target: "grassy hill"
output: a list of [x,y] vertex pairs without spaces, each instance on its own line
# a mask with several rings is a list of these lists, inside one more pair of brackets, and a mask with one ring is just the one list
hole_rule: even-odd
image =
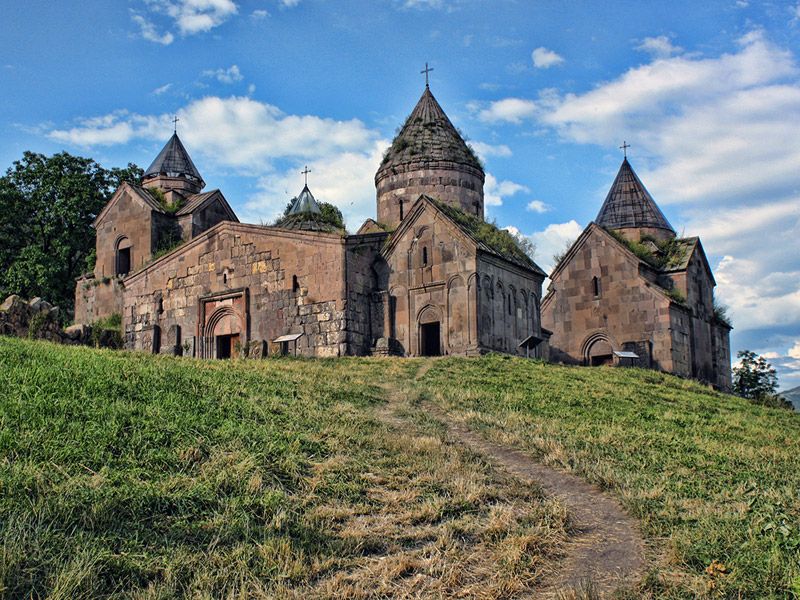
[[[0,337],[0,596],[167,598],[184,595],[191,597],[510,597],[533,586],[555,568],[570,526],[564,506],[502,473],[450,441],[425,408],[432,403],[491,438],[524,448],[545,462],[563,466],[610,490],[640,522],[650,545],[651,572],[629,597],[790,597],[800,591],[800,415],[713,393],[700,385],[648,371],[567,368],[502,357],[438,360],[418,383],[413,378],[421,361],[388,359],[291,360],[213,362],[98,351]],[[409,392],[408,423],[387,424],[379,418],[386,381]],[[706,572],[714,560],[725,567]]]

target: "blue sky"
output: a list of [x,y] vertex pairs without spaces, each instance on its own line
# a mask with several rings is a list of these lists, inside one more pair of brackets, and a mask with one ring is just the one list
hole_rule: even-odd
[[302,187],[301,168],[310,165],[309,185],[317,197],[338,204],[353,231],[365,217],[374,216],[374,174],[383,151],[423,91],[425,61],[432,65],[431,90],[486,163],[488,216],[533,238],[543,267],[595,217],[621,161],[620,143],[628,140],[630,161],[678,232],[701,236],[716,275],[718,296],[730,307],[734,323],[733,348],[762,352],[779,368],[782,388],[800,385],[800,7],[795,2],[540,2],[516,0],[247,0],[6,1],[0,23],[0,165],[4,170],[26,150],[51,153],[63,150],[92,157],[108,168],[134,162],[146,168],[171,133],[173,115],[179,116],[178,131],[210,188],[219,187],[243,221],[270,221]]

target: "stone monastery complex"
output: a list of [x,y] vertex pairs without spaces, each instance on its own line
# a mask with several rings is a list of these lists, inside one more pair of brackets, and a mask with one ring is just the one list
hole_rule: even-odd
[[295,199],[287,215],[272,226],[241,224],[220,190],[203,192],[205,182],[175,133],[147,170],[141,186],[123,183],[95,220],[97,261],[94,271],[76,281],[76,323],[89,323],[118,312],[122,318],[127,349],[209,358],[287,354],[310,356],[377,355],[419,356],[480,354],[493,351],[585,365],[626,364],[649,367],[703,380],[723,389],[730,387],[729,325],[715,315],[713,300],[714,279],[699,239],[678,237],[625,158],[600,212],[554,268],[548,293],[543,298],[544,271],[518,247],[511,235],[484,221],[484,169],[427,87],[386,154],[376,174],[377,214],[351,235],[326,220],[307,185]]

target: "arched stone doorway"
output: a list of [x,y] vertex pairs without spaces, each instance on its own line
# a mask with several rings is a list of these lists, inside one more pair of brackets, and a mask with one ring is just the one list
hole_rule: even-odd
[[614,365],[614,360],[613,347],[608,339],[604,336],[596,336],[586,344],[585,358],[586,364],[590,366],[597,366]]
[[436,307],[428,306],[419,314],[418,323],[419,356],[438,356],[442,353],[441,330],[441,312]]
[[241,334],[242,330],[240,318],[231,307],[222,307],[213,313],[208,322],[207,329],[207,333],[211,338],[213,357],[219,359],[227,359],[238,356],[241,343]]

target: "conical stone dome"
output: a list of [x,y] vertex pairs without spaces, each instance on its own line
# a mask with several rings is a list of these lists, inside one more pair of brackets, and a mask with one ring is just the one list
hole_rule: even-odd
[[594,222],[609,230],[616,230],[629,238],[637,241],[646,235],[659,239],[675,237],[676,233],[632,168],[626,157]]
[[388,149],[375,177],[377,191],[378,221],[395,228],[412,204],[423,194],[430,196],[470,214],[483,218],[483,186],[485,174],[478,158],[453,125],[427,86],[419,101]]
[[199,172],[177,134],[174,133],[145,172],[143,182],[146,187],[151,187],[155,186],[166,192],[172,190],[184,193],[193,194],[201,191],[205,184]]

